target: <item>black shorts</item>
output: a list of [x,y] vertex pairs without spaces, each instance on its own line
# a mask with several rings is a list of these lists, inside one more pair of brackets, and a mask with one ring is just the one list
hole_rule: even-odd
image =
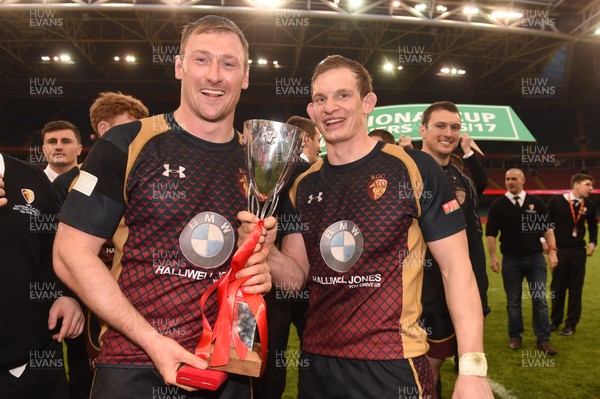
[[94,377],[91,399],[160,399],[164,398],[177,399],[250,399],[250,377],[230,374],[227,381],[216,391],[200,390],[189,392],[175,386],[168,386],[155,368],[133,367],[98,365]]
[[430,365],[425,355],[416,358],[397,360],[359,360],[320,356],[302,352],[302,363],[307,366],[300,369],[298,399],[305,399],[432,399],[436,399],[437,395],[434,388]]
[[426,312],[424,311],[421,316],[420,324],[427,334],[428,341],[443,341],[455,335],[455,331],[453,325],[450,315],[445,313],[440,313]]
[[427,340],[430,347],[427,356],[438,359],[443,359],[454,356],[457,352],[457,344],[456,337],[451,318],[449,314],[437,313],[423,312],[421,319],[421,324],[427,333]]

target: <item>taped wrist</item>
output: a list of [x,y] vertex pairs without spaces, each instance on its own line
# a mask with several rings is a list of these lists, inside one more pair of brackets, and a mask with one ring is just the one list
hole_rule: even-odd
[[462,375],[472,376],[487,377],[487,361],[484,353],[480,352],[469,352],[459,355],[459,374]]

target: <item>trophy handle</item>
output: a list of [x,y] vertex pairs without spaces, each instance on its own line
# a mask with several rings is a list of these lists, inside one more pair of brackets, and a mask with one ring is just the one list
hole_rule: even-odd
[[254,184],[252,180],[249,182],[247,194],[248,210],[255,215],[261,219],[265,219],[265,218],[273,215],[277,207],[279,199],[279,193],[281,189],[279,185],[275,188],[273,193],[269,195],[262,205],[258,197],[254,192]]

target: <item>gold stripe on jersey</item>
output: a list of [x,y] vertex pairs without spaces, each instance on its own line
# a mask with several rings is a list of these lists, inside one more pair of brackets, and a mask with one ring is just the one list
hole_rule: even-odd
[[423,265],[426,248],[426,244],[420,229],[417,219],[414,219],[409,229],[407,241],[408,250],[408,254],[403,261],[402,274],[403,295],[402,304],[403,304],[400,322],[402,343],[403,342],[404,358],[409,358],[424,355],[428,350],[427,335],[424,329],[420,326],[419,322],[422,311],[421,301],[423,280],[423,267],[415,267],[415,265]]
[[101,330],[98,337],[92,337],[91,326],[94,321],[92,320],[98,317],[88,309],[87,310],[86,324],[85,328],[87,333],[87,341],[94,350],[100,351],[100,346],[98,346],[94,343],[97,342],[101,345],[102,341],[101,340],[101,335],[107,323],[102,322]]
[[126,195],[127,178],[139,154],[147,142],[151,140],[155,136],[170,130],[171,128],[165,119],[165,114],[161,114],[139,120],[142,125],[139,132],[129,146],[127,164],[123,190],[123,195],[126,202],[128,202],[128,199]]
[[[118,281],[122,270],[122,265],[121,261],[123,254],[123,248],[126,241],[129,235],[129,231],[128,227],[125,223],[125,219],[126,218],[122,217],[116,230],[112,238],[115,250],[113,260],[112,267],[110,271],[115,280]],[[102,345],[102,335],[107,331],[109,326],[106,322],[102,321],[102,325],[101,330],[99,334],[98,342]]]
[[323,158],[321,158],[316,162],[307,170],[298,176],[295,180],[292,186],[289,191],[289,196],[293,207],[296,208],[296,195],[298,186],[300,182],[305,176],[309,174],[317,171],[321,169],[323,165]]

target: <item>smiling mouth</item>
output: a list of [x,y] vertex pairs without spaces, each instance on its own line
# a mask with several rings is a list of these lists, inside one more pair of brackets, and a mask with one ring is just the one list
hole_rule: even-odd
[[334,118],[336,119],[332,119],[325,121],[324,122],[326,127],[330,127],[332,125],[343,122],[346,119],[342,118]]
[[209,89],[202,89],[199,91],[203,94],[213,97],[215,96],[219,97],[224,95],[225,93],[225,92],[221,90]]

